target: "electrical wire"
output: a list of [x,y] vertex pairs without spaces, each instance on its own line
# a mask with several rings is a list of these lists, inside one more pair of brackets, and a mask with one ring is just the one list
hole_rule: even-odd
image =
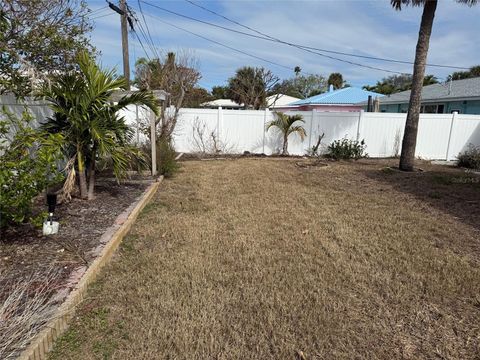
[[101,18],[106,17],[113,15],[116,15],[113,13],[109,13],[107,14],[106,14],[95,17],[90,18],[90,20],[96,20]]
[[98,8],[90,11],[88,15],[97,15],[102,12],[104,12],[104,10],[108,9],[108,6],[105,6]]
[[226,48],[231,50],[262,61],[276,66],[284,68],[289,70],[294,71],[294,68],[287,66],[281,64],[249,53],[235,48],[217,41],[198,34],[181,27],[173,24],[162,19],[158,17],[147,13],[146,15],[155,19],[160,22],[195,36],[205,40]]
[[[269,41],[280,42],[264,36],[255,35],[223,26],[205,21],[181,14],[176,12],[145,1],[142,1],[148,5],[154,7],[171,14],[197,22],[232,32],[255,38]],[[285,42],[281,42],[290,46],[296,47],[313,54],[323,57],[357,66],[367,68],[373,70],[403,75],[412,75],[409,73],[396,71],[364,64],[351,61],[320,53],[320,52],[304,48],[298,47],[292,44]]]
[[145,16],[142,9],[140,0],[137,0],[138,2],[139,9],[148,34],[148,36],[155,50],[155,56],[156,54],[157,58],[161,58],[160,57],[157,51],[151,35],[150,30],[146,21]]
[[[301,49],[306,49],[319,51],[329,53],[346,56],[355,57],[379,61],[389,62],[403,64],[413,65],[415,63],[413,62],[372,56],[349,53],[313,47],[297,44],[281,40],[253,28],[231,19],[225,16],[203,6],[191,0],[184,0],[193,5],[230,22],[254,32],[276,42],[295,47]],[[469,68],[463,67],[446,65],[436,64],[426,64],[426,66],[431,67],[435,67],[457,69],[466,70]]]

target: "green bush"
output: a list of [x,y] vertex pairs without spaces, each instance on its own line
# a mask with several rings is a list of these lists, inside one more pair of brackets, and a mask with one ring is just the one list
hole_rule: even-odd
[[472,144],[470,144],[467,150],[462,153],[458,156],[458,166],[467,168],[476,169],[480,169],[480,147],[476,147]]
[[333,141],[328,147],[328,156],[332,158],[337,160],[344,159],[353,159],[357,160],[363,158],[367,156],[365,152],[366,146],[364,140],[359,141],[357,140],[351,140],[344,138],[342,139]]
[[163,139],[159,139],[156,146],[157,150],[157,166],[158,172],[166,177],[171,177],[178,169],[178,164],[175,159],[176,153],[172,145],[169,141]]
[[44,214],[40,214],[35,217],[32,213],[32,204],[35,197],[48,186],[59,182],[63,178],[57,168],[57,161],[62,158],[61,150],[62,136],[58,134],[49,134],[42,131],[34,130],[31,125],[32,117],[29,113],[25,111],[21,120],[3,108],[3,117],[0,122],[0,227],[27,222],[39,225]]

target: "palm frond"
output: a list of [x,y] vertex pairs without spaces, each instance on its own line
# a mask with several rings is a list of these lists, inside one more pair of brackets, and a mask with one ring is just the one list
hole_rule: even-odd
[[144,105],[151,109],[157,116],[159,113],[159,101],[155,97],[151,91],[143,90],[139,91],[122,97],[114,107],[116,111],[123,109],[129,105]]

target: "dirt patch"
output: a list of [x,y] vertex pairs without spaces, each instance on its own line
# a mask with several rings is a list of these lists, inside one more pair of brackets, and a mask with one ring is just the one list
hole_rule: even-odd
[[0,245],[0,271],[2,275],[0,279],[0,301],[10,292],[7,284],[11,284],[18,279],[27,278],[35,273],[42,273],[55,272],[58,276],[56,280],[60,283],[70,275],[74,269],[79,270],[86,267],[95,257],[93,251],[99,244],[99,239],[106,229],[114,223],[116,217],[141,195],[148,185],[144,184],[119,184],[109,181],[99,181],[96,187],[96,199],[92,201],[81,200],[75,197],[71,202],[57,206],[55,215],[60,224],[60,230],[57,235],[43,236],[41,230],[28,225],[11,228],[1,234]]

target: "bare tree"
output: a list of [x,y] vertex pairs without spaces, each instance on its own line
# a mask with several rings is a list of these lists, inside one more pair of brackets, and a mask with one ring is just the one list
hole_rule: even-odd
[[198,117],[196,117],[192,125],[192,140],[191,142],[193,146],[195,151],[201,154],[225,154],[230,153],[234,150],[234,146],[232,146],[225,141],[219,138],[217,128],[208,128],[206,122],[202,120]]
[[[160,114],[155,121],[157,129],[157,136],[162,140],[170,142],[177,123],[178,114],[186,98],[193,92],[201,76],[198,70],[198,61],[190,51],[182,51],[176,54],[172,52],[167,53],[162,59],[155,59],[151,60],[141,59],[137,62],[135,71],[136,79],[136,83],[141,89],[164,90],[169,94],[166,106],[162,107]],[[172,106],[167,109],[168,104]]]

